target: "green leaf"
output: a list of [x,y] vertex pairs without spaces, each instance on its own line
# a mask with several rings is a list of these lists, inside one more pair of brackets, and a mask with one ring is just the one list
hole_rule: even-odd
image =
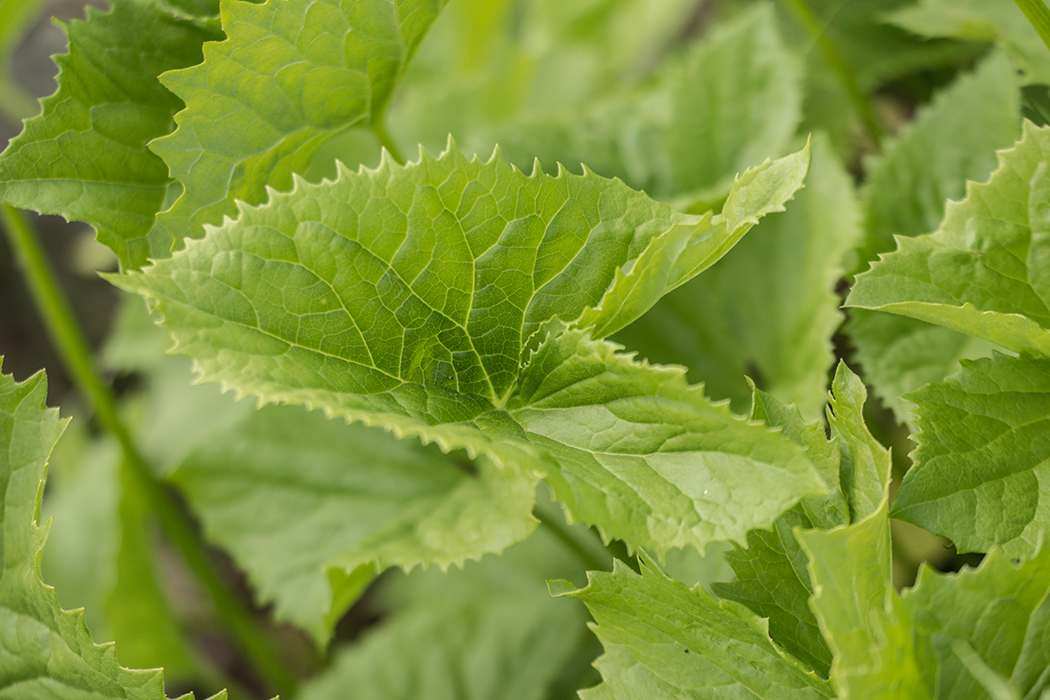
[[236,214],[235,199],[255,204],[266,200],[266,185],[285,190],[292,185],[293,173],[303,172],[323,142],[350,126],[380,124],[383,111],[414,52],[447,0],[272,0],[259,4],[237,0],[223,0],[220,11],[226,40],[205,45],[203,64],[165,74],[162,82],[185,102],[187,108],[176,116],[177,131],[150,144],[185,190],[168,211],[161,213],[149,235],[150,257],[166,257],[185,238],[203,236],[202,224],[219,224],[224,216]]
[[1050,54],[1037,33],[1014,2],[987,2],[983,0],[922,0],[915,5],[898,10],[887,17],[890,21],[908,30],[927,37],[951,37],[973,41],[994,42],[1012,55],[1024,71],[1028,83],[1050,83]]
[[[985,181],[996,166],[995,151],[1013,144],[1019,133],[1019,91],[1013,67],[999,51],[983,62],[973,74],[965,75],[935,97],[900,137],[886,144],[883,156],[869,162],[869,183],[864,190],[865,239],[856,268],[894,247],[893,235],[914,236],[936,230],[943,217],[947,200],[963,198],[966,180]],[[959,369],[959,359],[988,355],[989,345],[956,332],[913,319],[895,318],[858,309],[853,311],[847,330],[857,350],[858,362],[864,367],[866,379],[900,419],[911,419],[911,406],[899,397],[928,383],[940,381]]]
[[[507,596],[489,598],[452,605],[440,605],[404,613],[367,638],[359,647],[351,648],[336,656],[330,668],[319,678],[304,688],[299,697],[305,700],[336,700],[347,697],[348,691],[361,700],[484,700],[495,697],[511,700],[543,700],[546,689],[585,631],[581,615],[566,615],[565,607],[540,598],[522,600]],[[405,659],[411,659],[411,666],[404,665]]]
[[101,698],[165,698],[161,670],[133,671],[119,666],[113,645],[98,646],[92,642],[81,611],[63,611],[59,606],[54,589],[42,582],[38,563],[48,528],[37,524],[48,458],[64,426],[56,410],[45,409],[46,383],[42,373],[20,384],[7,375],[0,375],[0,479],[2,542],[0,546],[0,652],[0,692],[12,697]]
[[889,488],[892,469],[892,460],[889,452],[870,434],[864,422],[864,408],[867,396],[863,381],[840,361],[832,385],[832,394],[829,405],[828,418],[832,436],[840,439],[839,445],[841,460],[841,487],[849,504],[850,522],[857,522],[877,511]]
[[673,65],[661,75],[662,86],[658,87],[642,110],[643,126],[638,129],[639,154],[648,157],[647,189],[664,196],[703,192],[725,193],[734,174],[784,151],[798,126],[801,110],[801,71],[797,58],[785,49],[778,33],[772,6],[762,2],[733,22],[721,24],[678,65]]
[[804,423],[797,409],[785,406],[767,394],[755,390],[752,418],[762,419],[774,427],[780,427],[789,438],[805,446],[830,488],[827,496],[807,498],[778,519],[771,530],[755,530],[749,534],[746,549],[737,545],[725,556],[737,575],[737,581],[712,584],[712,590],[720,596],[743,604],[761,616],[769,618],[770,636],[787,651],[823,676],[828,676],[832,656],[808,602],[814,593],[807,567],[807,558],[794,534],[799,529],[819,528],[826,530],[858,520],[875,511],[887,488],[891,467],[889,453],[873,439],[863,423],[863,408],[866,398],[863,382],[840,362],[833,384],[833,394],[828,411],[831,439],[825,437],[823,422]]
[[157,81],[159,73],[200,62],[202,42],[220,36],[208,22],[184,17],[158,0],[113,0],[113,10],[105,13],[89,7],[85,21],[76,21],[64,28],[69,38],[69,53],[54,58],[59,67],[58,92],[42,101],[44,113],[26,122],[24,130],[0,156],[0,200],[14,206],[87,222],[96,228],[99,240],[114,250],[123,268],[143,265],[149,250],[143,238],[174,187],[164,162],[145,147],[149,141],[172,131],[174,115],[183,104]]
[[839,691],[839,697],[860,698],[895,697],[928,698],[918,670],[907,631],[894,627],[890,611],[892,603],[892,563],[887,493],[879,509],[858,522],[828,531],[796,531],[796,536],[809,558],[809,573],[815,593],[810,604],[820,624],[824,638],[834,654],[830,680]]
[[612,343],[594,341],[579,332],[568,332],[544,342],[522,376],[520,389],[507,409],[532,444],[549,456],[546,479],[573,517],[596,526],[606,539],[617,538],[661,556],[670,548],[692,546],[701,552],[713,541],[743,542],[749,529],[768,526],[798,499],[823,493],[828,489],[801,448],[760,426],[733,415],[725,404],[712,404],[703,395],[701,387],[686,385],[683,368],[647,366],[619,353]]
[[707,392],[715,398],[730,398],[736,410],[745,410],[751,394],[743,377],[748,374],[761,388],[787,403],[795,403],[806,417],[817,417],[826,402],[828,373],[833,361],[831,337],[842,319],[834,289],[842,274],[843,256],[859,239],[859,214],[850,178],[837,161],[823,137],[813,143],[813,160],[806,185],[785,212],[768,216],[715,267],[665,297],[644,316],[617,335],[615,339],[655,362],[682,364],[690,368],[690,380],[704,382]]
[[[829,531],[795,531],[810,560],[809,571],[816,592],[811,604],[834,655],[831,680],[843,698],[984,698],[1016,691],[1011,697],[1037,697],[1050,682],[1047,636],[1050,624],[1050,553],[1043,547],[1028,562],[1012,563],[1001,549],[988,553],[979,569],[946,575],[924,566],[915,587],[898,596],[892,586],[888,492],[879,509],[861,521]],[[957,480],[967,471],[958,464],[949,478]],[[936,424],[942,429],[953,424],[942,419]]]
[[798,125],[801,108],[801,73],[797,58],[784,47],[778,33],[772,6],[763,2],[733,21],[716,26],[709,37],[660,72],[649,90],[584,111],[576,110],[512,123],[496,131],[495,139],[511,161],[523,167],[536,158],[548,165],[561,161],[572,166],[581,162],[601,174],[620,177],[631,185],[664,199],[676,197],[687,204],[722,201],[731,186],[734,174],[786,151]]
[[[242,215],[143,273],[114,278],[116,284],[146,295],[177,339],[177,351],[194,357],[203,376],[263,399],[324,408],[330,414],[384,426],[402,435],[412,435],[541,473],[558,468],[559,498],[569,498],[611,537],[633,537],[633,544],[659,551],[689,543],[703,549],[710,537],[742,538],[748,529],[767,524],[799,498],[824,490],[800,449],[713,406],[675,370],[652,369],[615,354],[615,348],[553,322],[579,319],[606,334],[631,320],[666,291],[712,263],[764,213],[777,210],[799,184],[808,164],[807,150],[741,175],[723,215],[685,216],[615,182],[593,176],[523,174],[498,160],[466,162],[454,149],[436,160],[424,154],[420,162],[401,167],[385,161],[377,171],[343,172],[338,181],[298,187],[258,208],[242,207]],[[597,455],[596,427],[549,421],[549,415],[587,412],[630,433]],[[617,419],[591,399],[621,400],[627,415]],[[636,516],[622,517],[612,492],[638,505]],[[730,504],[730,491],[756,505],[743,511]],[[666,394],[671,419],[653,403],[659,392]],[[579,483],[572,470],[583,471],[599,482]],[[546,463],[553,449],[567,465]],[[599,383],[588,395],[577,388]],[[697,462],[709,465],[696,477]]]
[[905,397],[917,404],[918,448],[913,456],[915,465],[906,476],[894,504],[893,515],[951,538],[960,552],[985,551],[998,544],[1008,556],[1031,555],[1050,523],[1050,493],[1045,486],[1050,465],[1044,441],[1050,427],[1050,359],[1013,358],[997,354],[994,358],[964,362],[962,373],[939,384],[929,385]]
[[[578,559],[557,540],[543,529],[502,555],[468,563],[463,570],[415,572],[378,589],[377,596],[387,609],[384,622],[361,640],[335,649],[331,667],[301,689],[302,700],[341,700],[351,693],[355,700],[542,700],[549,698],[559,675],[580,664],[573,657],[591,650],[582,607],[550,598],[543,581],[552,576],[581,575]],[[593,658],[593,653],[583,661],[586,666]]]
[[894,235],[916,236],[936,230],[944,215],[946,201],[964,197],[966,181],[985,181],[996,167],[996,151],[1012,146],[1020,134],[1020,90],[1015,71],[1006,55],[996,51],[972,73],[963,75],[934,98],[898,136],[884,144],[883,154],[867,163],[867,183],[863,191],[865,241],[861,251],[862,263],[873,260],[880,254],[894,249]]
[[1039,129],[1026,122],[1023,138],[1014,149],[999,154],[1000,166],[987,184],[969,184],[965,201],[949,203],[945,218],[938,232],[917,238],[900,238],[898,251],[885,256],[867,272],[859,276],[847,300],[847,306],[883,310],[935,323],[997,344],[1017,352],[1050,354],[1050,275],[1050,240],[1045,232],[1047,218],[1046,197],[1050,187],[1045,153],[1050,147],[1050,129]]
[[[854,0],[844,3],[839,0],[807,0],[806,4],[814,15],[821,30],[834,45],[863,88],[875,89],[889,81],[926,69],[942,68],[972,59],[977,52],[973,46],[959,42],[918,37],[884,20],[888,12],[913,5],[915,0]],[[785,32],[799,48],[807,52],[807,81],[818,83],[828,79],[837,80],[819,48],[815,46],[812,33],[799,25],[796,16],[792,15],[789,21],[784,22]],[[776,3],[782,14],[787,14],[787,5]]]
[[[508,136],[513,140],[518,130],[505,128],[512,124],[580,115],[645,79],[667,44],[674,41],[691,8],[691,0],[666,0],[657,5],[641,0],[579,0],[567,4],[558,0],[537,0],[523,5],[510,0],[457,0],[445,9],[404,76],[405,88],[389,111],[390,131],[406,142],[417,143],[435,151],[442,148],[451,132],[460,143],[488,155],[496,142],[505,145]],[[521,150],[521,166],[529,166],[539,151]],[[590,168],[606,174],[592,159],[584,159]],[[580,160],[565,159],[573,166]]]
[[923,566],[915,586],[903,592],[895,614],[913,630],[916,657],[923,671],[928,689],[952,689],[952,697],[984,698],[991,677],[998,676],[1000,692],[1009,689],[1016,692],[1015,698],[1036,697],[1050,685],[1050,646],[1046,645],[1050,619],[1050,551],[1044,546],[1032,559],[1019,563],[1011,561],[1002,551],[991,551],[977,569],[965,569],[958,574],[942,574]]
[[737,546],[724,556],[737,576],[735,581],[712,584],[712,590],[718,597],[742,604],[761,617],[768,618],[769,636],[787,652],[824,678],[829,675],[832,656],[809,604],[813,592],[806,566],[808,561],[793,533],[795,529],[811,529],[814,525],[799,505],[778,518],[771,530],[755,530],[748,534],[747,549]]
[[330,420],[299,408],[279,406],[254,411],[226,430],[222,438],[201,445],[187,457],[173,476],[202,518],[208,538],[226,548],[248,575],[262,603],[274,602],[276,619],[293,621],[308,631],[321,648],[328,642],[334,625],[355,596],[339,601],[330,577],[374,566],[375,573],[391,567],[462,565],[465,560],[500,551],[528,536],[537,524],[531,514],[535,499],[536,481],[510,468],[499,469],[483,461],[474,465],[461,456],[454,459],[410,441],[398,441],[382,431]]
[[44,579],[56,588],[60,604],[66,609],[85,608],[85,620],[94,639],[109,640],[113,638],[105,613],[105,602],[113,587],[115,576],[114,562],[120,545],[119,503],[120,499],[119,468],[121,456],[118,443],[111,439],[92,439],[84,423],[76,420],[68,426],[49,460],[47,494],[42,505],[42,520],[51,522],[41,564]]
[[[164,573],[158,560],[164,551],[158,547],[159,527],[146,495],[137,490],[135,477],[129,473],[131,466],[124,462],[120,469],[121,496],[118,510],[120,545],[112,562],[116,577],[105,601],[105,612],[114,640],[120,645],[123,662],[136,667],[164,667],[168,678],[188,678],[196,672],[196,660],[180,622],[175,616],[171,603],[162,587]],[[94,566],[106,566],[106,561],[95,561]]]
[[663,575],[653,564],[643,565],[641,576],[617,560],[613,572],[588,572],[588,586],[578,590],[566,582],[551,582],[553,593],[583,600],[597,623],[594,629],[606,652],[595,664],[604,678],[603,684],[582,694],[587,699],[644,697],[648,699],[722,697],[799,698],[835,697],[830,686],[772,643],[763,620],[736,602],[717,601],[698,586],[691,590]]

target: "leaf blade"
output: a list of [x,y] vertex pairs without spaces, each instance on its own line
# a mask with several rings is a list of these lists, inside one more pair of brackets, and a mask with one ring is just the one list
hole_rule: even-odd
[[970,184],[966,200],[950,204],[939,231],[919,238],[900,238],[898,251],[888,255],[858,278],[847,300],[847,306],[889,311],[936,323],[1000,345],[1014,351],[1047,355],[1050,351],[1050,313],[1044,261],[1047,242],[1041,227],[1045,216],[1040,207],[1047,187],[1045,150],[1050,142],[1050,130],[1037,128],[1026,122],[1023,138],[1014,149],[1000,154],[1000,166],[987,184]]
[[338,0],[254,3],[228,0],[220,2],[225,41],[206,44],[203,64],[165,74],[163,83],[187,104],[175,118],[177,128],[171,135],[152,142],[151,149],[162,158],[185,190],[171,208],[160,214],[149,234],[152,257],[166,257],[187,237],[200,238],[203,224],[219,224],[224,216],[236,213],[235,199],[257,204],[265,200],[267,185],[283,190],[292,185],[292,174],[304,171],[319,147],[332,136],[356,124],[375,124],[419,43],[448,0],[399,0],[395,2]]
[[14,206],[87,222],[96,228],[99,240],[116,253],[123,269],[143,265],[149,252],[143,237],[172,191],[172,181],[162,160],[145,148],[147,143],[172,131],[174,114],[182,108],[182,102],[156,79],[162,72],[200,62],[202,43],[219,35],[207,21],[184,17],[157,0],[114,0],[109,13],[88,8],[85,21],[76,21],[64,28],[69,38],[69,53],[54,58],[59,67],[58,92],[42,101],[43,113],[29,121],[0,157],[0,199]]
[[0,485],[4,504],[0,515],[3,543],[0,553],[0,646],[5,662],[0,672],[0,687],[17,689],[18,694],[62,697],[123,698],[129,696],[161,700],[165,698],[161,670],[135,671],[119,666],[113,645],[94,645],[86,628],[82,611],[65,611],[60,608],[54,590],[42,581],[39,564],[47,529],[37,524],[48,458],[64,426],[56,411],[45,409],[46,381],[41,373],[20,384],[7,375],[0,375]]

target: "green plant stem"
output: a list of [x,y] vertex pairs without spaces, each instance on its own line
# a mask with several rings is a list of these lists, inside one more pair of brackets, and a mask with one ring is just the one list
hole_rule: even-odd
[[870,101],[860,86],[853,72],[836,46],[804,0],[782,0],[820,47],[829,65],[840,81],[861,118],[870,136],[876,145],[882,142],[883,132]]
[[588,547],[578,539],[560,519],[549,516],[538,507],[532,513],[545,528],[568,548],[579,556],[588,570],[610,570],[614,557],[603,547],[600,554],[592,548]]
[[385,148],[392,158],[400,164],[404,165],[405,159],[397,147],[393,142],[386,128],[384,115],[380,115],[372,121],[372,129],[383,148]]
[[40,312],[65,364],[69,369],[77,385],[94,405],[99,422],[119,440],[133,484],[145,496],[164,531],[213,600],[218,614],[260,674],[282,694],[289,695],[295,690],[296,680],[284,667],[264,630],[248,608],[225,584],[195,527],[175,496],[150,470],[118,413],[115,399],[94,368],[88,346],[77,324],[34,231],[19,210],[3,204],[2,219],[11,245],[22,262],[28,283]]
[[1014,0],[1016,4],[1026,17],[1031,25],[1035,28],[1045,45],[1050,49],[1050,9],[1048,9],[1043,0]]

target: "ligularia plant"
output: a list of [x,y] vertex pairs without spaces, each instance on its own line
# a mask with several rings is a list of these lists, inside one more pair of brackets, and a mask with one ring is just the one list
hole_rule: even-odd
[[[591,0],[112,0],[69,24],[56,87],[0,155],[0,194],[8,238],[82,399],[63,403],[72,420],[47,407],[45,376],[0,377],[0,699],[202,697],[335,699],[876,698],[1034,700],[1050,698],[1050,275],[1050,48],[1050,13],[1040,1],[876,0],[693,1]],[[113,256],[101,273],[121,300],[108,341],[88,348],[23,209],[89,223]],[[33,0],[0,0],[0,63],[6,71],[40,9]],[[32,103],[6,75],[0,89],[7,117],[31,114]]]

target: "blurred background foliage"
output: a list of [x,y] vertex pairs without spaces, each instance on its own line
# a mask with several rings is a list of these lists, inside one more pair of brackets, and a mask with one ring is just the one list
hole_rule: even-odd
[[[652,361],[685,364],[710,395],[746,413],[751,395],[745,376],[813,419],[823,414],[829,374],[840,357],[859,370],[872,389],[868,421],[877,438],[893,450],[898,477],[908,468],[910,406],[899,395],[956,371],[959,358],[986,355],[990,349],[951,331],[896,317],[837,310],[851,277],[893,246],[893,235],[915,236],[937,228],[946,200],[962,196],[966,179],[985,180],[995,165],[995,153],[1019,137],[1020,114],[1044,124],[1049,113],[1050,57],[1013,3],[984,0],[573,0],[452,0],[425,40],[387,114],[390,136],[412,160],[416,143],[437,154],[452,135],[461,149],[487,160],[498,143],[502,156],[524,170],[588,167],[685,209],[719,208],[737,171],[788,152],[813,133],[813,162],[807,186],[785,213],[769,217],[713,269],[676,291],[617,338]],[[310,700],[344,697],[348,686],[361,698],[451,697],[562,698],[599,680],[590,664],[600,650],[577,603],[549,598],[543,580],[563,577],[583,584],[584,562],[546,529],[506,552],[456,570],[387,574],[373,583],[367,570],[327,583],[341,595],[327,624],[334,640],[268,620],[285,575],[307,588],[327,582],[273,571],[266,542],[222,526],[240,492],[234,482],[219,482],[208,464],[258,466],[251,444],[267,431],[268,411],[317,437],[315,459],[332,459],[368,439],[291,407],[257,412],[210,386],[193,386],[189,361],[165,355],[168,339],[150,323],[140,299],[124,299],[95,273],[116,265],[86,225],[33,216],[75,311],[150,462],[180,488],[223,557],[225,575],[267,624],[290,669],[308,681],[297,696]],[[170,692],[230,686],[233,697],[260,697],[265,688],[215,621],[209,604],[121,474],[119,450],[94,424],[42,329],[11,252],[0,238],[0,355],[18,380],[46,367],[51,404],[76,417],[53,460],[44,511],[55,514],[43,571],[65,607],[85,607],[95,640],[117,639],[125,666],[166,666]],[[36,113],[35,99],[54,91],[52,54],[64,52],[65,35],[48,18],[72,19],[83,13],[79,0],[0,0],[0,145],[20,131],[19,120]],[[894,523],[896,583],[909,586],[921,561],[949,570],[975,560],[954,555],[949,543],[908,524]],[[353,167],[376,165],[380,150],[373,131],[350,128],[323,146],[306,174],[312,180],[334,176],[336,158]],[[705,584],[733,577],[718,551],[671,556],[666,569],[681,581]],[[593,532],[564,527],[579,548],[605,553]],[[414,657],[419,670],[406,676],[397,659]],[[262,515],[268,504],[252,500],[238,506]],[[251,525],[281,531],[289,524],[264,522]]]

